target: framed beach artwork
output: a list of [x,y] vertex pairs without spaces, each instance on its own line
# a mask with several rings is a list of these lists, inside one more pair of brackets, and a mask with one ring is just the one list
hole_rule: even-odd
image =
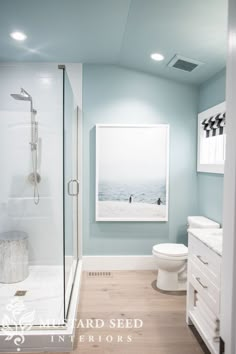
[[162,124],[156,125],[96,125],[96,221],[168,221],[168,190],[169,168],[169,125]]

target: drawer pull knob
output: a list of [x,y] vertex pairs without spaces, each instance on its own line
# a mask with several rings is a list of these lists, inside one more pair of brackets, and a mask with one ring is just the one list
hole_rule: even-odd
[[207,286],[202,283],[200,278],[198,277],[196,277],[196,279],[201,286],[205,289],[209,288],[207,287],[209,286]]
[[208,262],[203,260],[201,256],[199,255],[197,255],[197,257],[204,265],[208,265]]

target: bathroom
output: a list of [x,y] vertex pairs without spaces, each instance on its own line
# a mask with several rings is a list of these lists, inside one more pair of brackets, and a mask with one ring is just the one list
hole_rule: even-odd
[[[234,150],[233,121],[233,99],[229,73],[233,68],[228,44],[230,29],[234,22],[227,14],[231,1],[176,1],[107,0],[97,1],[73,0],[68,2],[52,0],[40,2],[5,0],[0,3],[1,36],[0,41],[0,159],[1,163],[0,204],[0,352],[142,353],[189,353],[234,353],[228,325],[231,311],[225,301],[233,292],[233,244],[234,180],[233,162],[225,163]],[[228,233],[233,237],[223,237],[222,226]]]

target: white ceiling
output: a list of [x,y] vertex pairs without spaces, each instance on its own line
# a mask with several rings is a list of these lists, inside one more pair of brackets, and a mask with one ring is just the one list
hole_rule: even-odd
[[[114,64],[188,83],[200,84],[224,68],[226,59],[227,0],[66,0],[5,0],[0,2],[0,61],[28,61],[102,63]],[[168,63],[176,53],[180,55],[205,63],[190,74],[168,67]],[[25,42],[19,43],[9,37],[9,33],[15,30],[20,30],[26,33],[28,37]],[[165,57],[165,61],[157,63],[151,60],[149,55],[153,52],[161,52]]]

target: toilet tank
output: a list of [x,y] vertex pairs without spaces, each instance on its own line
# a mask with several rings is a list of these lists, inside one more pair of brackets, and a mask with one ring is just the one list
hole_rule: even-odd
[[220,224],[205,217],[201,216],[189,216],[188,219],[188,228],[202,228],[206,229],[207,228],[212,229],[216,229],[220,228]]

